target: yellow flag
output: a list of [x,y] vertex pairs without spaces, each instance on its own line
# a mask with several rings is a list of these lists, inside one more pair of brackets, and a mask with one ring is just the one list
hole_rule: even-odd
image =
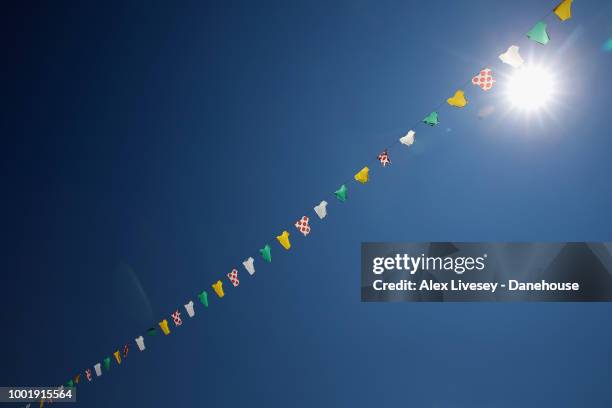
[[367,167],[365,167],[357,173],[355,174],[354,179],[363,184],[367,183],[367,182],[369,179],[369,168]]
[[116,360],[118,364],[121,364],[121,359],[120,352],[118,351],[116,351],[113,353]]
[[461,90],[457,90],[454,95],[453,97],[447,99],[447,103],[452,106],[457,107],[464,107],[466,106],[468,102],[465,96],[465,92]]
[[570,19],[571,17],[571,9],[572,1],[574,0],[564,0],[556,6],[553,10],[560,20],[564,21]]
[[291,246],[290,240],[289,239],[289,235],[290,235],[288,231],[283,231],[281,235],[277,236],[276,238],[283,247],[287,250],[289,250]]
[[164,334],[165,335],[169,335],[170,331],[168,325],[168,323],[166,319],[165,319],[158,323]]
[[223,298],[224,297],[224,293],[221,280],[219,280],[214,284],[212,286],[213,288],[219,298]]

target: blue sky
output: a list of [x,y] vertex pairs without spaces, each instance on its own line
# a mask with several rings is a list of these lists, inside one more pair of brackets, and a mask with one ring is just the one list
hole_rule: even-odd
[[[548,1],[476,2],[340,1],[331,3],[277,2],[89,3],[57,2],[7,8],[5,15],[6,90],[9,118],[3,133],[7,248],[2,299],[6,333],[1,341],[8,360],[0,372],[1,385],[52,385],[92,366],[128,341],[134,346],[126,363],[78,390],[82,406],[327,406],[405,405],[436,408],[491,407],[609,407],[612,348],[609,304],[360,304],[359,248],[363,241],[611,241],[609,94],[611,90],[612,54],[602,52],[602,45],[612,34],[612,6],[603,0],[576,0],[573,19],[563,23],[548,17],[551,42],[545,47],[527,42],[523,34],[555,5]],[[562,96],[544,112],[528,115],[512,112],[503,94],[504,79],[512,72],[496,59],[511,43],[518,43],[526,59],[554,70]],[[133,340],[267,244],[273,246],[273,264],[259,267],[254,278],[243,275],[240,286],[170,335],[147,343],[147,352],[137,354]],[[416,126],[417,143],[409,150],[397,145],[389,151],[393,165],[382,170],[375,156],[428,114],[485,65],[499,72],[497,88],[486,94],[470,84],[464,87],[470,103],[464,110],[440,109],[440,127]],[[325,222],[314,220],[309,238],[299,238],[292,224],[326,197],[330,204]],[[347,203],[332,202],[329,195],[366,164],[372,166],[371,182],[364,186],[350,183]],[[285,228],[292,233],[294,247],[287,253],[273,239]],[[493,114],[479,120],[478,111],[493,106]]]

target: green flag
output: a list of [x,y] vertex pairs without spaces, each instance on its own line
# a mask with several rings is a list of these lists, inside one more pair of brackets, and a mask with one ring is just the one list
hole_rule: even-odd
[[110,357],[106,357],[103,361],[103,364],[106,371],[110,371],[111,361]]
[[202,291],[199,295],[198,293],[198,297],[201,303],[206,307],[208,307],[208,298],[207,293],[206,291]]
[[260,253],[262,257],[265,261],[270,262],[272,261],[271,252],[271,248],[267,243],[264,248],[260,249]]
[[157,333],[157,331],[155,327],[152,327],[147,330],[147,334],[150,336],[155,336]]
[[338,190],[334,192],[335,195],[338,200],[342,202],[345,202],[347,198],[347,187],[343,184]]
[[539,21],[527,34],[528,38],[545,46],[550,40],[548,33],[546,31],[547,26],[545,22]]
[[423,120],[424,123],[430,126],[435,126],[439,124],[438,113],[434,111],[435,112],[430,113],[427,117],[426,116]]

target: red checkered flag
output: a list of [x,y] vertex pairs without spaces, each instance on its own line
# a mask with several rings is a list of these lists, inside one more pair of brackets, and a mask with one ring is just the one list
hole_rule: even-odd
[[86,369],[85,372],[86,378],[88,381],[89,383],[92,379],[92,374],[91,369]]
[[485,92],[491,89],[496,81],[494,79],[492,75],[492,70],[488,68],[481,70],[479,74],[472,78],[472,83],[477,86],[481,87]]
[[171,316],[174,322],[175,326],[179,326],[182,325],[182,321],[180,317],[181,314],[180,313],[178,309],[171,315]]
[[381,153],[377,156],[377,157],[383,167],[384,167],[389,164],[391,164],[387,150],[385,150]]
[[125,344],[123,350],[123,357],[126,358],[127,358],[129,349],[128,344]]
[[227,276],[230,281],[234,287],[235,287],[239,286],[238,271],[235,269],[234,269],[229,273],[228,272]]
[[309,217],[305,216],[302,217],[302,218],[295,223],[295,227],[305,236],[306,236],[310,233],[311,229],[309,225]]

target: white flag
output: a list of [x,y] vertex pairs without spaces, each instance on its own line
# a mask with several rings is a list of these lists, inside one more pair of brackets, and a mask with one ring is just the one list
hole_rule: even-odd
[[326,209],[326,207],[328,203],[325,201],[320,201],[322,202],[318,205],[314,207],[314,210],[319,217],[321,219],[325,218],[327,214]]
[[413,144],[415,139],[415,131],[411,130],[407,133],[407,134],[399,139],[399,141],[403,144],[407,146],[409,146]]
[[525,62],[519,53],[519,47],[512,44],[505,53],[499,55],[499,59],[503,62],[515,68],[519,68]]
[[244,261],[243,264],[243,265],[250,275],[252,275],[255,273],[254,260],[252,257],[250,257]]
[[194,305],[193,301],[191,301],[184,305],[184,306],[189,316],[190,317],[194,317],[195,313],[194,309]]
[[146,347],[145,348],[144,340],[143,336],[139,336],[139,337],[135,339],[135,343],[136,342],[138,347],[140,351],[144,351]]

